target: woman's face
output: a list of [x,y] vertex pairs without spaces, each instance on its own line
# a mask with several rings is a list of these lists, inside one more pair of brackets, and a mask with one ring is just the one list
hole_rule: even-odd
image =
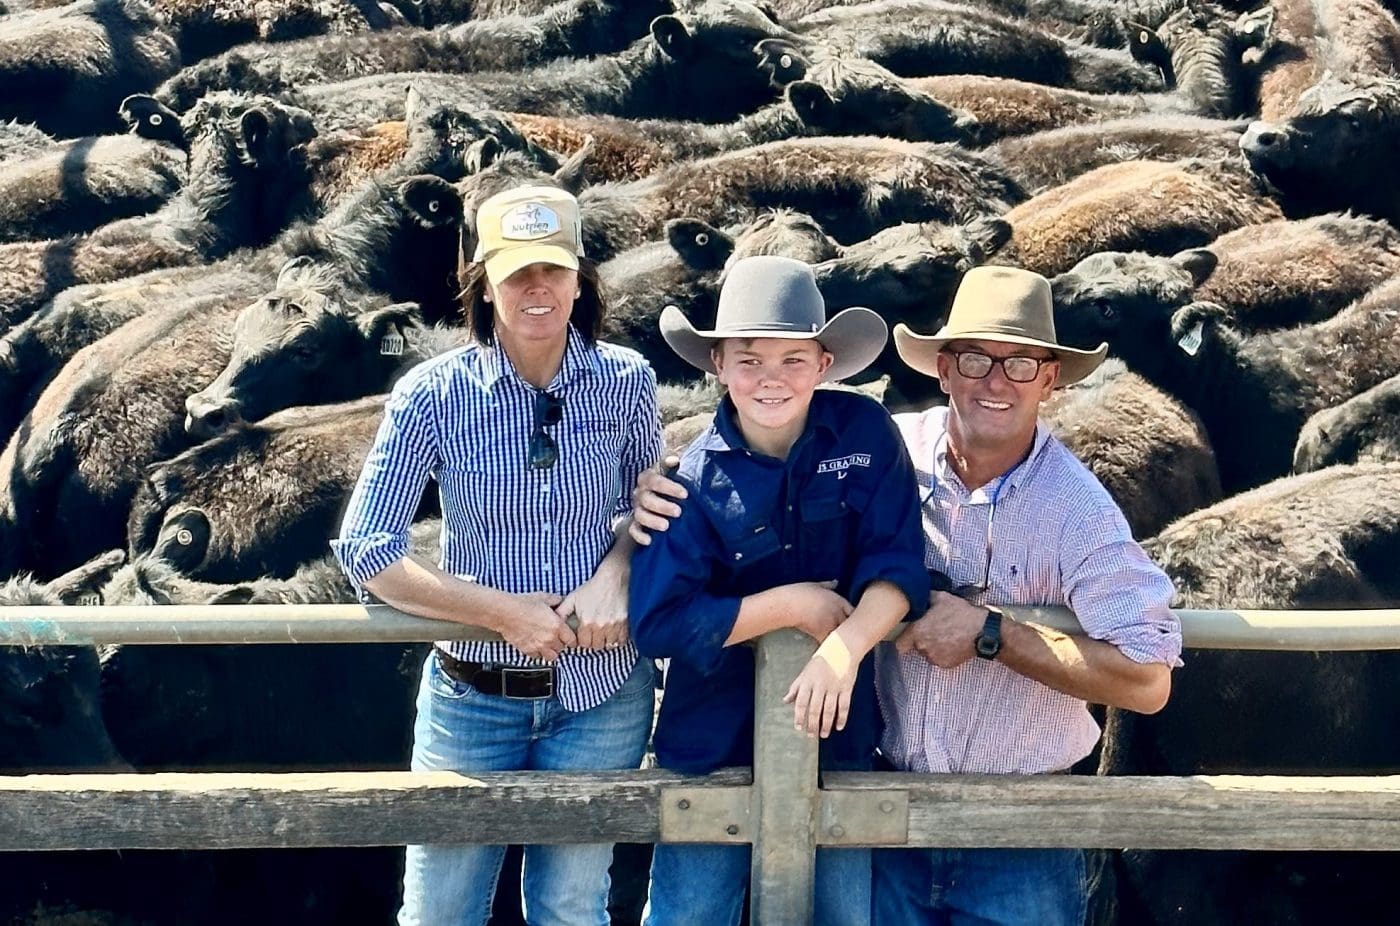
[[522,268],[497,284],[487,283],[484,299],[493,306],[497,337],[520,346],[542,341],[554,341],[565,338],[575,299],[580,295],[580,284],[577,271],[547,263],[533,263]]

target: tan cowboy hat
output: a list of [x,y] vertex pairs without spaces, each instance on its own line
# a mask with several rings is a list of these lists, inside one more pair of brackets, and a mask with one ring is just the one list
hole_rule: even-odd
[[544,186],[525,186],[507,190],[492,196],[481,203],[476,214],[477,247],[472,260],[484,263],[487,278],[496,286],[516,271],[533,263],[546,263],[577,271],[583,251],[579,206],[574,196],[559,188]]
[[771,338],[816,340],[834,357],[822,380],[836,381],[859,373],[878,357],[887,339],[888,329],[883,319],[869,308],[857,307],[845,309],[826,322],[825,305],[810,265],[790,258],[766,255],[743,258],[732,265],[721,288],[714,329],[698,331],[675,306],[666,306],[658,323],[664,339],[682,359],[706,373],[716,373],[711,354],[714,344],[724,338]]
[[1083,350],[1060,345],[1056,338],[1051,291],[1048,280],[1039,274],[1019,268],[984,266],[969,270],[959,285],[946,323],[933,335],[920,335],[902,323],[895,327],[894,338],[899,357],[911,368],[928,376],[937,377],[937,355],[949,341],[968,339],[1040,347],[1051,351],[1062,366],[1057,386],[1065,386],[1077,382],[1090,374],[1105,358],[1109,346],[1103,342],[1096,350]]

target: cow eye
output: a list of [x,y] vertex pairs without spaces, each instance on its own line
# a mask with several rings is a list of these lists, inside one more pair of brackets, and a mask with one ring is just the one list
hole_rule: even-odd
[[700,232],[695,237],[695,241],[697,245],[703,247],[708,245],[710,239],[708,233]]
[[303,345],[293,346],[291,350],[292,356],[297,360],[303,362],[311,362],[315,357],[315,352],[311,347]]
[[149,115],[149,123],[153,126],[159,126],[164,122],[163,115],[157,113]]

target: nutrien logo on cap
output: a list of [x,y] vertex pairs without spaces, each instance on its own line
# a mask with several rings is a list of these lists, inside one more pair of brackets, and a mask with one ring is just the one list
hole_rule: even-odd
[[558,233],[561,227],[559,217],[553,209],[538,203],[527,203],[513,209],[501,218],[501,234],[503,238],[518,240],[531,240],[548,237]]

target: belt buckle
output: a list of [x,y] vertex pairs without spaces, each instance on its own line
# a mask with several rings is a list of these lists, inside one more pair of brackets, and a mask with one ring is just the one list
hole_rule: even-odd
[[[501,666],[497,669],[501,672],[502,686],[502,697],[513,700],[540,700],[553,696],[555,687],[555,677],[554,670],[549,667],[535,667]],[[548,673],[547,680],[547,691],[543,694],[532,694],[524,695],[511,693],[511,679],[529,674],[532,675],[543,671]]]

